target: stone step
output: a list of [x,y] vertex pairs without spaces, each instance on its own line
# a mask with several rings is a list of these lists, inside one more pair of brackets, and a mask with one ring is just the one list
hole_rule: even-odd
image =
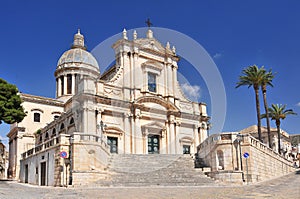
[[155,186],[159,185],[170,186],[197,186],[211,184],[215,182],[212,179],[208,177],[200,170],[194,168],[194,161],[192,157],[188,155],[175,155],[153,154],[144,155],[128,154],[116,154],[112,155],[107,168],[108,176],[104,179],[99,181],[94,185],[101,186]]

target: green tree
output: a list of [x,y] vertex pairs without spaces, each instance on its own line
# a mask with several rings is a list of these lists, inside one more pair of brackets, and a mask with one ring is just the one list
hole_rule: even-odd
[[257,115],[258,136],[258,138],[261,142],[262,141],[261,132],[261,120],[259,96],[259,89],[265,76],[266,71],[263,67],[259,68],[255,65],[243,69],[242,74],[239,78],[239,82],[237,82],[236,88],[240,87],[241,86],[248,86],[248,88],[253,87],[255,92],[256,107]]
[[263,78],[262,81],[261,86],[263,97],[264,106],[266,118],[267,127],[268,139],[269,147],[272,148],[271,140],[270,123],[268,111],[268,107],[266,94],[267,90],[267,86],[269,86],[273,87],[272,81],[274,77],[274,76],[271,70],[269,70],[269,71],[265,73]]
[[[281,137],[280,130],[281,120],[285,119],[287,115],[296,115],[296,113],[291,109],[286,109],[286,105],[276,104],[271,104],[273,105],[269,108],[268,109],[268,113],[271,120],[275,120],[276,125],[277,129],[278,141],[278,151],[279,155],[281,153],[280,148],[281,150],[280,141]],[[262,118],[265,118],[266,116],[266,114],[264,114],[263,113]]]
[[10,124],[17,122],[21,122],[26,115],[24,111],[24,109],[21,105],[22,101],[19,94],[18,95],[18,90],[16,86],[11,84],[0,78],[0,124],[3,122]]

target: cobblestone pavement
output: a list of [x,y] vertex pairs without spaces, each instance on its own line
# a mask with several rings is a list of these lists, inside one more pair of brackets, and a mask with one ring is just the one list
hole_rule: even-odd
[[162,186],[154,187],[133,187],[93,188],[86,188],[82,187],[78,188],[67,188],[45,187],[41,187],[9,181],[0,181],[0,199],[22,199],[59,198],[107,198],[123,199],[146,198],[152,199],[157,198],[188,198],[215,199],[219,198],[246,199],[252,198],[253,199],[271,198],[300,199],[300,169],[298,171],[279,178],[252,185],[234,186],[212,186],[190,187],[160,187]]

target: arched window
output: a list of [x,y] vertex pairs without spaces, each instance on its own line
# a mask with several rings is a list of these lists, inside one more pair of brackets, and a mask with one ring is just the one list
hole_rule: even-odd
[[38,112],[34,113],[34,122],[40,122],[40,113],[36,113]]
[[53,137],[56,136],[56,131],[55,127],[52,131],[52,135]]
[[218,162],[217,161],[218,170],[224,170],[224,154],[222,150],[218,150],[217,153],[217,160]]
[[68,124],[74,124],[74,120],[73,116],[70,120],[70,123]]
[[67,76],[67,94],[71,94],[72,90],[72,76],[73,75],[69,74]]
[[45,137],[45,139],[48,139],[49,138],[49,134],[50,133],[46,132]]
[[62,123],[60,127],[60,130],[63,130],[64,128],[64,123]]

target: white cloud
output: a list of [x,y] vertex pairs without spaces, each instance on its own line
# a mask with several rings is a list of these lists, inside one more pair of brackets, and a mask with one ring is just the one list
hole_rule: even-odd
[[299,101],[296,105],[296,106],[300,107],[300,103]]
[[184,93],[190,100],[194,101],[198,101],[198,100],[200,97],[200,86],[197,85],[193,85],[193,86],[187,83],[183,83],[182,85],[181,83],[181,87]]
[[213,55],[214,60],[215,59],[218,59],[224,55],[221,53],[217,53]]

